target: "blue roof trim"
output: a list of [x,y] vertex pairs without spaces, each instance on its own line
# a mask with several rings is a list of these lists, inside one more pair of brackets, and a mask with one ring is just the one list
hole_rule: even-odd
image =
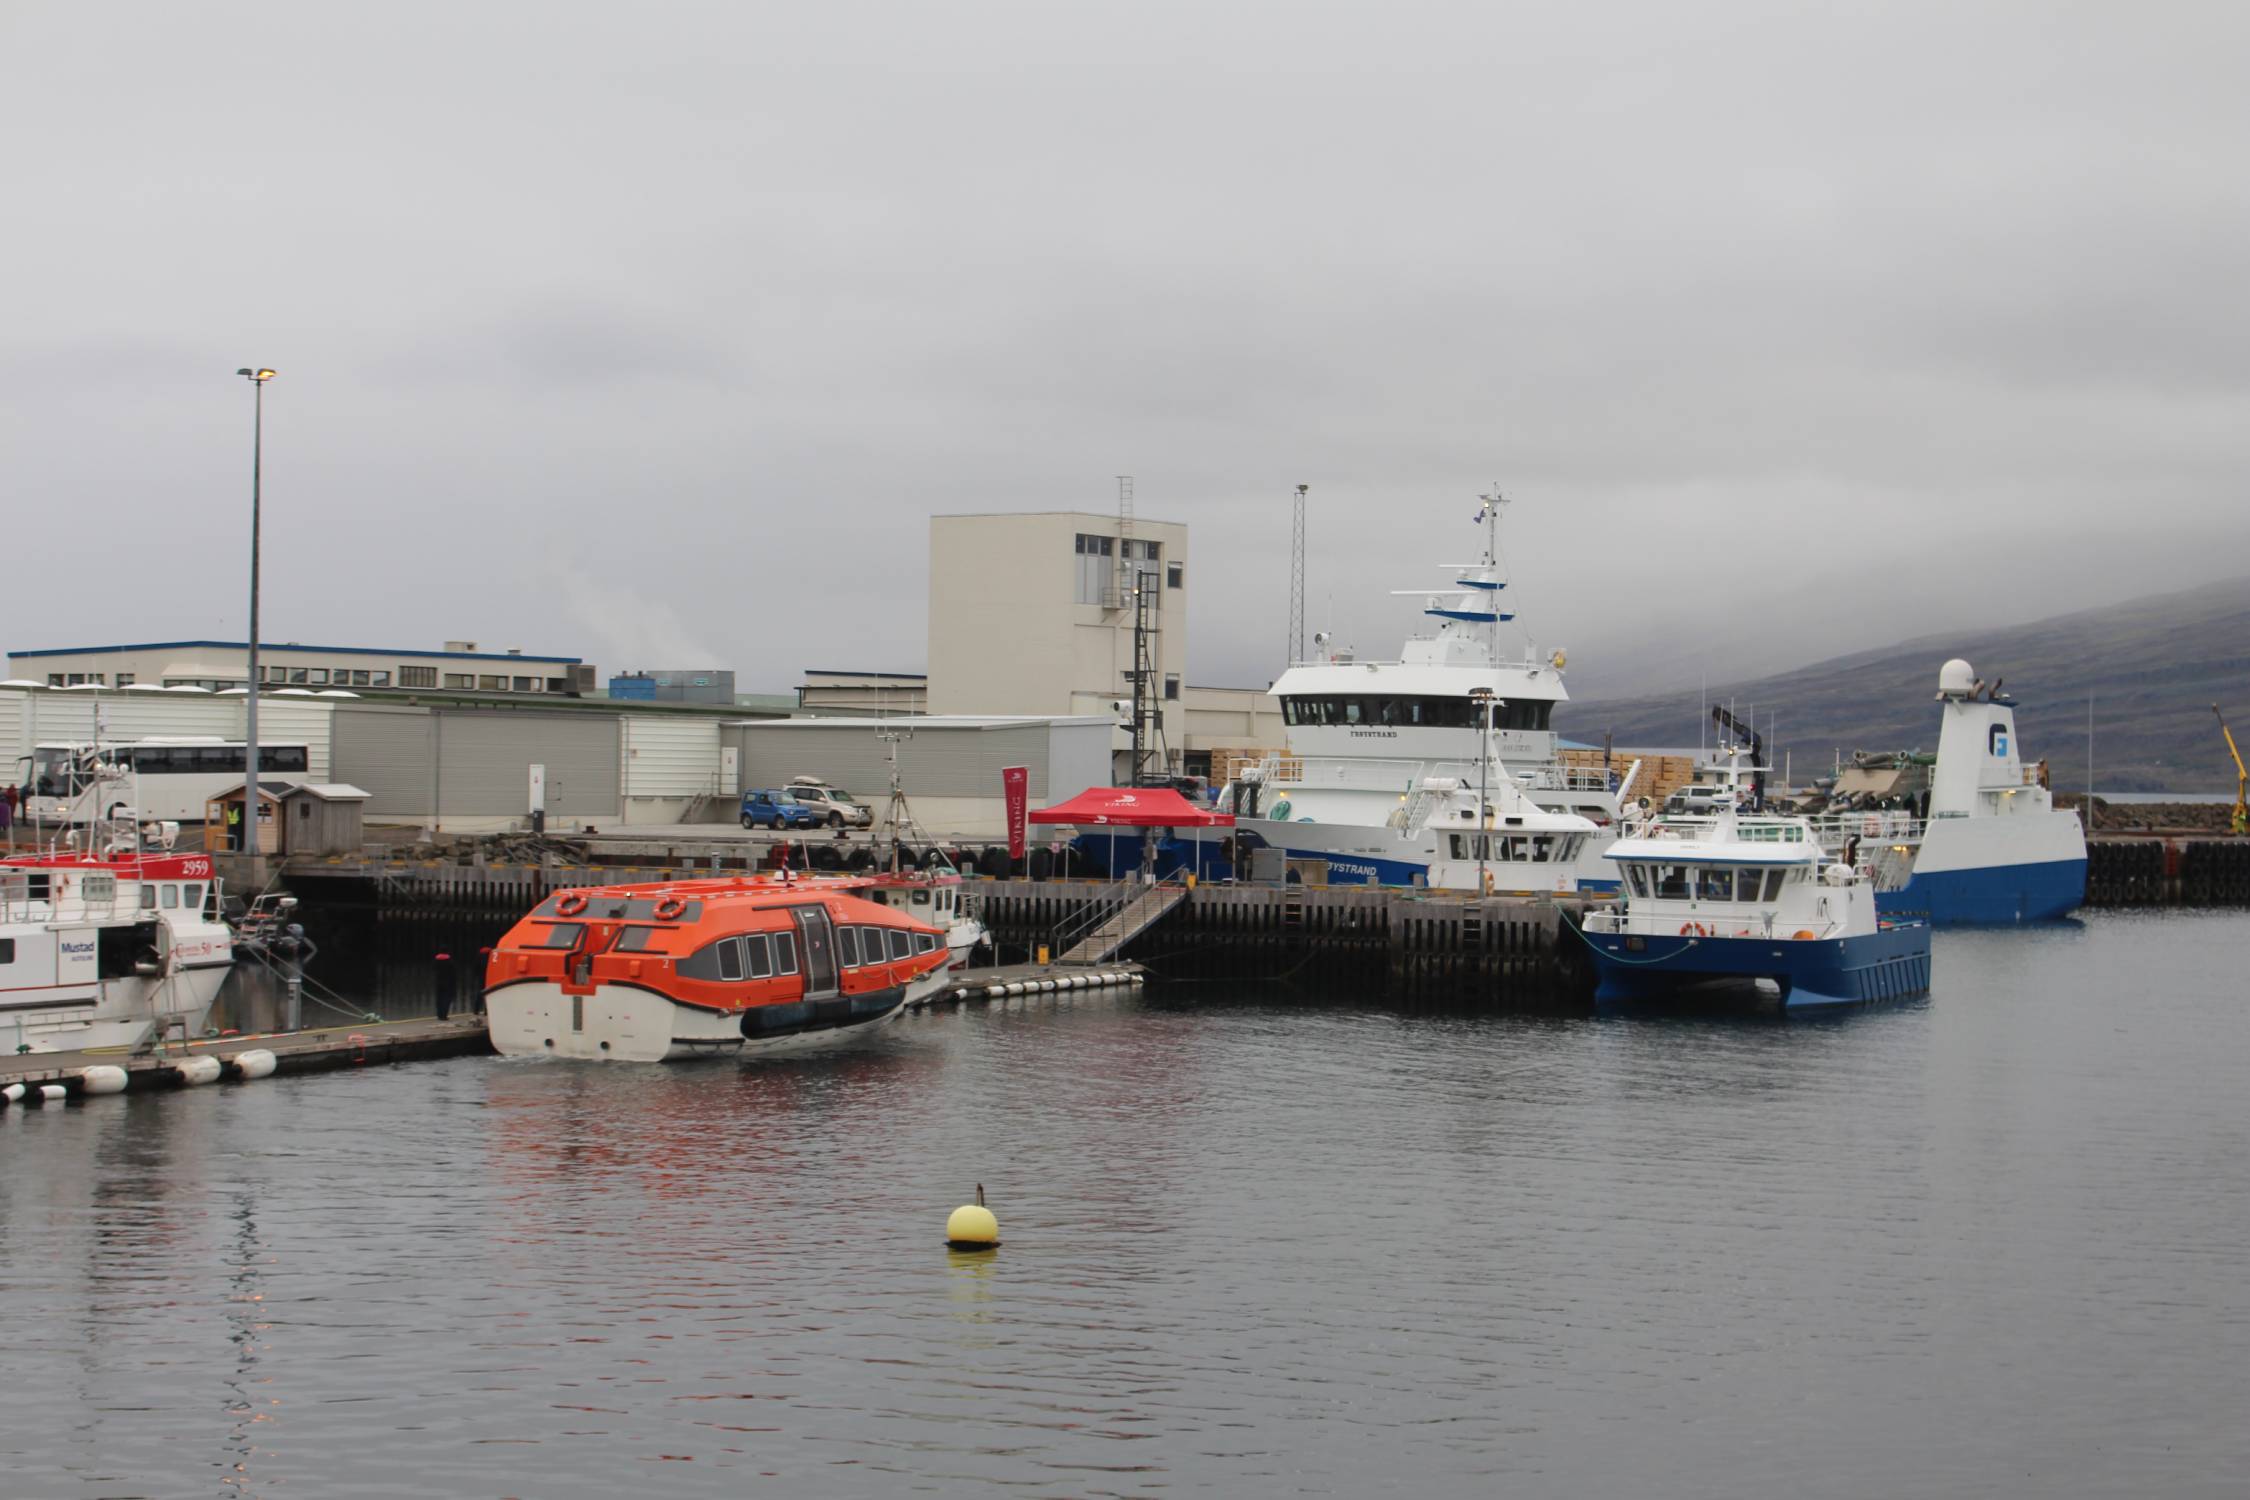
[[1423,612],[1429,615],[1471,622],[1493,623],[1512,620],[1515,616],[1512,612],[1468,611],[1432,608]]
[[1458,586],[1469,588],[1476,588],[1496,591],[1506,587],[1506,583],[1488,581],[1463,579],[1457,581]]
[[[579,665],[584,659],[575,657],[476,652],[461,652],[270,643],[260,643],[261,656],[279,652],[294,652],[433,659],[508,661]],[[204,647],[247,651],[247,642],[208,640],[179,640],[8,652],[9,659],[71,656],[131,651],[164,650]]]

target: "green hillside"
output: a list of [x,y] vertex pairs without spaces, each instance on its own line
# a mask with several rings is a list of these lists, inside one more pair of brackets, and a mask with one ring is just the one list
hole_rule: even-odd
[[[1756,706],[1759,725],[1778,713],[1774,766],[1790,751],[1799,781],[1829,766],[1837,750],[1936,749],[1938,719],[1934,698],[1939,667],[1951,656],[1964,656],[1986,680],[2001,677],[2018,704],[2019,735],[2027,758],[2047,758],[2056,788],[2081,789],[2086,781],[2088,696],[2093,695],[2094,777],[2101,791],[2231,792],[2235,776],[2209,707],[2224,704],[2239,741],[2250,727],[2250,578],[2007,627],[1918,638],[1760,679],[1710,684],[1710,701]],[[1619,747],[1668,747],[1697,744],[1701,689],[1692,683],[1682,693],[1570,704],[1556,714],[1556,727],[1571,738],[1596,743],[1610,731]]]

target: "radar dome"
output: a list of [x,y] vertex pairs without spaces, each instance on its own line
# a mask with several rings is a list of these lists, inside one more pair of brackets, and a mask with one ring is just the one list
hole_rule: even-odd
[[1948,661],[1941,667],[1939,687],[1940,694],[1967,696],[1974,688],[1976,679],[1970,663],[1964,659],[1956,658]]

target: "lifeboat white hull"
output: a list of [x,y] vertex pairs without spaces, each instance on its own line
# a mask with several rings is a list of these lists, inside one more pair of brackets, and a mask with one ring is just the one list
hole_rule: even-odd
[[589,994],[566,994],[558,984],[516,982],[487,992],[488,1029],[495,1050],[504,1056],[546,1056],[598,1061],[653,1062],[719,1055],[778,1054],[826,1049],[859,1040],[898,1016],[908,998],[903,989],[850,1001],[802,1002],[768,1011],[805,1009],[808,1018],[802,1026],[759,1036],[746,1033],[744,1015],[680,1004],[648,989],[602,983]]

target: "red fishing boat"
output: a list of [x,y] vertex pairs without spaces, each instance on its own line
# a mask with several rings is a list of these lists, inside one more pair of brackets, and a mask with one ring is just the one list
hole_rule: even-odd
[[484,987],[494,1048],[505,1055],[651,1061],[728,1052],[771,1052],[825,1046],[869,1032],[895,1017],[907,1002],[942,984],[949,955],[944,931],[859,895],[868,877],[747,877],[581,888],[554,893],[518,922],[491,954]]

